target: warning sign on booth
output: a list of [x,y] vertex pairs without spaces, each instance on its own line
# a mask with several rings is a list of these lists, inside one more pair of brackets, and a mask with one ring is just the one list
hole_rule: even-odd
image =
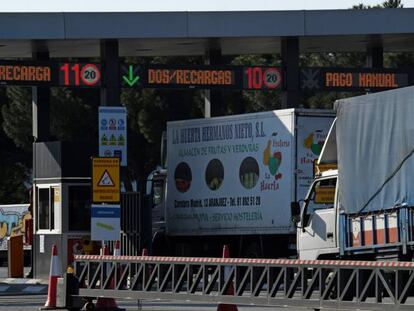
[[93,196],[92,201],[95,203],[115,203],[120,201],[120,158],[98,157],[93,157],[92,160],[92,188]]

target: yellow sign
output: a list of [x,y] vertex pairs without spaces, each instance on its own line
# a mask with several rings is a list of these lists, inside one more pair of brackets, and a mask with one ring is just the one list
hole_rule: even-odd
[[322,203],[328,204],[332,204],[334,203],[335,193],[335,186],[329,186],[325,187],[316,187],[315,190],[315,197],[314,202],[319,204]]
[[120,158],[100,157],[93,157],[92,160],[92,188],[93,196],[92,201],[95,203],[112,203],[120,201]]
[[323,172],[330,170],[333,170],[338,169],[337,163],[329,163],[317,164],[317,159],[315,159],[313,163],[313,170],[314,178],[316,175],[320,175]]

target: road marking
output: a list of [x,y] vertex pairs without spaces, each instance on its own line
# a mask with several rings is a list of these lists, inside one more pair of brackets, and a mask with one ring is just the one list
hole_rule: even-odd
[[4,286],[0,285],[0,292],[7,291],[8,288],[10,288],[10,286],[6,286],[2,285]]
[[45,289],[47,287],[45,286],[27,286],[24,290],[23,288],[23,292],[39,292]]

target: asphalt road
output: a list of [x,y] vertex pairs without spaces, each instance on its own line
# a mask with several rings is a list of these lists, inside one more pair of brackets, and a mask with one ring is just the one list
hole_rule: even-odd
[[[191,311],[217,311],[217,305],[212,304],[185,302],[182,303],[174,301],[162,301],[146,300],[138,302],[139,301],[125,300],[117,300],[117,303],[120,308],[124,308],[128,311]],[[46,295],[37,295],[33,296],[27,295],[22,295],[18,296],[0,296],[0,311],[20,311],[39,310],[44,304],[46,300]],[[308,309],[276,308],[268,307],[238,306],[238,311],[281,311],[285,310],[296,311],[303,311]]]

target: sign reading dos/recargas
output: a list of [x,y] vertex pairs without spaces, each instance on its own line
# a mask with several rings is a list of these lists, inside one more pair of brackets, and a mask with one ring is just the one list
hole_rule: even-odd
[[92,201],[96,203],[115,203],[120,201],[120,162],[119,158],[94,157],[92,160],[92,188],[93,196]]
[[186,88],[209,89],[213,88],[220,89],[270,90],[279,89],[283,88],[283,75],[282,68],[278,67],[252,66],[228,66],[206,65],[177,65],[173,66],[169,65],[150,65],[128,64],[122,64],[120,69],[121,77],[121,87],[128,87],[151,88]]

